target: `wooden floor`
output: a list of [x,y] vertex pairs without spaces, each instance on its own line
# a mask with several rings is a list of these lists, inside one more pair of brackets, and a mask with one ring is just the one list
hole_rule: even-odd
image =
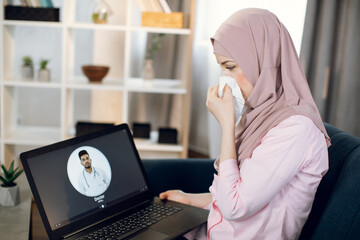
[[[34,201],[32,204],[32,219],[31,228],[30,239],[35,240],[44,240],[48,239],[45,228],[44,227],[37,207]],[[189,151],[188,156],[190,158],[208,158],[208,156],[203,154],[198,153],[193,151]]]
[[33,200],[32,205],[32,215],[31,230],[30,237],[28,238],[35,240],[44,240],[48,239],[45,229],[40,216],[39,213],[37,206]]

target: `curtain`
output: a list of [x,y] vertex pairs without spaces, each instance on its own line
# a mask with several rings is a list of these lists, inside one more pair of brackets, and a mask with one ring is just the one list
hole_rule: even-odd
[[307,6],[302,43],[300,54],[300,60],[316,103],[324,121],[355,135],[360,136],[360,125],[357,123],[360,118],[360,105],[357,98],[360,90],[360,68],[359,64],[360,60],[360,1],[356,0],[309,0]]

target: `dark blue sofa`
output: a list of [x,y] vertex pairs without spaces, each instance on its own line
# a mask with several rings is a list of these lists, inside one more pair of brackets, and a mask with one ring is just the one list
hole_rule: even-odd
[[[318,189],[310,215],[303,229],[299,239],[334,240],[346,239],[355,240],[360,240],[360,139],[336,128],[328,124],[324,124],[332,141],[332,145],[329,149],[329,170],[321,182]],[[146,159],[143,162],[154,192],[158,194],[163,191],[171,189],[180,189],[186,192],[196,193],[207,192],[212,182],[215,171],[213,167],[213,163],[214,159],[166,159],[154,160]]]

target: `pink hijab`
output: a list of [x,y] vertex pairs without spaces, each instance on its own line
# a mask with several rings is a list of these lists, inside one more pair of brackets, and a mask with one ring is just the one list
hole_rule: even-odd
[[[330,139],[327,134],[321,118],[313,99],[305,76],[300,66],[299,60],[288,31],[275,15],[264,9],[244,9],[235,13],[221,25],[211,40],[214,47],[214,53],[234,59],[241,68],[254,87],[253,91],[246,101],[248,109],[235,129],[236,148],[238,152],[238,160],[239,164],[252,155],[253,150],[259,145],[262,138],[269,130],[284,120],[294,115],[302,115],[311,119],[326,137],[327,145],[330,146]],[[215,168],[218,169],[218,159],[215,163]]]

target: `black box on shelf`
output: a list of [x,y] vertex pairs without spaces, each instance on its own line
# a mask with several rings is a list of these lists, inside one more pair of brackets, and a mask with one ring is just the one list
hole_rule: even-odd
[[134,122],[132,125],[133,133],[133,137],[136,138],[142,138],[149,139],[150,137],[150,132],[151,128],[150,123],[140,123]]
[[41,8],[27,7],[15,6],[11,6],[7,5],[9,6],[5,6],[5,20],[13,20],[34,21],[46,21],[59,22],[60,9],[58,8]]
[[158,143],[175,144],[177,144],[177,130],[174,128],[159,128],[159,134]]

